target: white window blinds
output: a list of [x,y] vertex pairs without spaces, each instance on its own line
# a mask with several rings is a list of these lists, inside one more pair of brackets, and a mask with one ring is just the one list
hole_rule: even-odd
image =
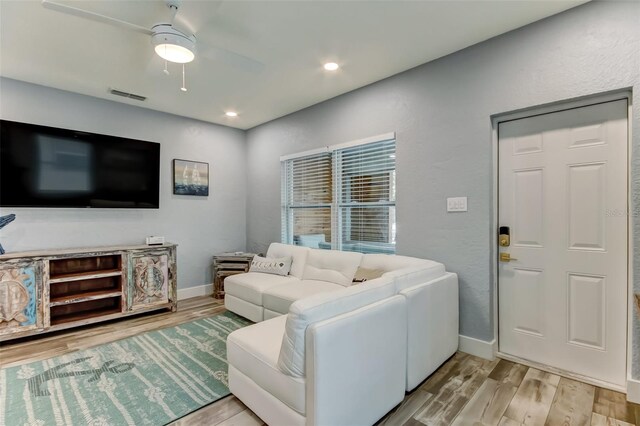
[[330,148],[323,152],[286,159],[282,163],[282,241],[316,248],[336,249],[369,253],[395,253],[395,139],[386,139],[351,146]]
[[358,251],[383,251],[395,242],[395,140],[367,144],[341,150],[335,152],[339,196],[338,213],[341,226],[340,245],[342,249],[348,249],[353,246]]
[[298,237],[303,236],[303,243],[315,240],[317,248],[319,242],[331,242],[331,209],[333,201],[332,182],[332,160],[331,153],[325,152],[308,156],[296,158],[283,162],[283,242],[302,244]]

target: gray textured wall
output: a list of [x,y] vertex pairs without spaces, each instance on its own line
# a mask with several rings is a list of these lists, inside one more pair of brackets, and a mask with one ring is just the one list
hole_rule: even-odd
[[[183,288],[212,282],[210,267],[211,255],[219,251],[244,249],[246,240],[246,164],[245,135],[242,131],[136,107],[7,79],[0,79],[0,117],[4,119],[82,130],[161,143],[160,210],[111,209],[2,209],[1,214],[17,213],[16,221],[2,230],[0,240],[7,251],[104,245],[142,243],[147,235],[163,235],[170,241],[178,244],[178,287]],[[210,196],[205,198],[172,195],[171,161],[175,158],[203,161],[210,164]]]
[[[247,244],[249,249],[263,251],[269,243],[280,239],[280,179],[279,156],[392,131],[397,132],[397,253],[439,260],[460,276],[461,334],[488,341],[494,338],[492,280],[490,246],[492,239],[492,156],[491,117],[497,114],[619,89],[633,88],[635,106],[640,104],[640,2],[609,2],[588,4],[477,45],[406,72],[255,128],[248,132],[248,173]],[[640,130],[633,135],[633,187],[635,212],[640,203]],[[445,199],[449,196],[469,196],[469,212],[464,214],[446,214]],[[640,235],[640,218],[635,215],[633,235]],[[634,128],[639,129],[639,108],[635,107],[633,119]],[[636,287],[640,292],[640,262],[636,262]],[[636,239],[635,259],[640,255],[640,241]],[[640,331],[636,323],[636,342],[640,341]]]

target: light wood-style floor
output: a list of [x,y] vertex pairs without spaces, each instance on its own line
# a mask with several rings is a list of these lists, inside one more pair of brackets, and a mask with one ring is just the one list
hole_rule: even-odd
[[[489,361],[462,353],[457,353],[418,388],[406,396],[403,402],[378,422],[378,426],[399,425],[413,426],[430,425],[496,425],[503,426],[526,425],[545,425],[640,426],[640,405],[627,403],[623,394],[599,388],[504,360]],[[222,302],[207,296],[180,301],[177,313],[163,313],[146,315],[18,341],[0,343],[0,366],[4,367],[44,359],[132,336],[147,331],[173,326],[196,319],[221,313],[225,310]],[[262,421],[233,395],[205,407],[173,423],[174,426],[198,425],[225,426],[264,425]]]

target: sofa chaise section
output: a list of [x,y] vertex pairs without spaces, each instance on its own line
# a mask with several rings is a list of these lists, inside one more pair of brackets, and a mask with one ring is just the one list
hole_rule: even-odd
[[233,275],[226,278],[224,283],[225,293],[225,307],[229,310],[255,322],[264,321],[263,294],[270,288],[285,284],[298,283],[302,277],[306,259],[309,249],[302,247],[277,243],[272,243],[267,252],[267,258],[292,257],[292,263],[289,275],[285,276],[255,272]]
[[[283,405],[289,407],[293,412],[289,413],[291,418],[280,424],[298,424],[300,419],[296,413],[303,417],[305,410],[305,388],[306,384],[304,378],[293,377],[283,373],[277,366],[285,326],[286,316],[280,316],[271,320],[267,320],[250,327],[245,327],[228,339],[227,344],[227,358],[234,361],[229,366],[229,374],[235,383],[240,375],[251,378],[253,388],[260,389],[270,394]],[[253,391],[241,385],[241,394]],[[240,380],[241,384],[247,380]]]
[[290,276],[283,276],[253,272],[244,273],[230,276],[225,279],[225,307],[229,310],[238,314],[252,321],[257,322],[263,321],[264,317],[263,312],[263,305],[264,293],[270,288],[282,285],[299,284],[300,279]]
[[372,424],[404,399],[406,363],[407,335],[406,298],[395,294],[395,285],[391,279],[380,279],[372,282],[298,300],[290,306],[289,315],[277,317],[233,332],[228,336],[229,384],[230,390],[269,425],[363,425]]
[[230,310],[251,320],[256,322],[287,314],[290,305],[297,300],[318,294],[337,291],[351,285],[362,258],[362,254],[314,249],[272,242],[267,253],[268,258],[292,257],[293,261],[290,275],[285,277],[271,274],[252,272],[230,276],[225,281],[225,306]]

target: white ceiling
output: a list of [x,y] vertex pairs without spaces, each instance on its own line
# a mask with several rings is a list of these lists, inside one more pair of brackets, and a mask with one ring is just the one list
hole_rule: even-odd
[[[164,62],[154,53],[149,36],[45,9],[39,1],[22,0],[18,1],[0,0],[0,75],[7,77],[243,129],[247,129],[395,74],[580,4],[586,0],[490,1],[203,1],[185,0],[178,13],[177,23],[195,30],[199,44],[212,44],[256,59],[266,65],[260,73],[250,72],[226,62],[199,57],[186,67],[188,93],[181,92],[181,70],[178,64],[169,64],[170,76],[162,73]],[[60,0],[59,2],[148,27],[168,20],[168,9],[162,0],[118,1],[78,1]],[[146,102],[129,100],[107,93],[110,87],[147,96]],[[322,64],[327,61],[339,62],[341,69],[333,74],[323,71]],[[223,116],[226,110],[236,110],[240,115],[234,119]]]

